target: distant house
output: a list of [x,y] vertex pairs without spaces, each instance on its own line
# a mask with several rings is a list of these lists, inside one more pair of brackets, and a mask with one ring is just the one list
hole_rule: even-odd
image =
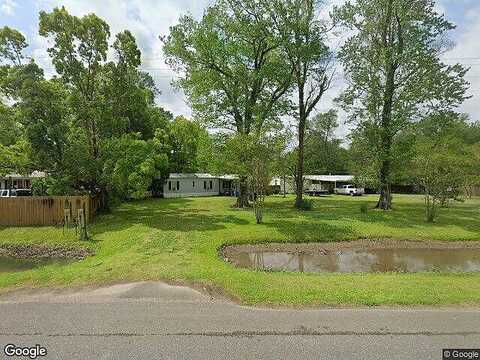
[[162,184],[163,187],[160,191],[160,197],[169,198],[191,197],[212,196],[225,195],[232,196],[238,193],[238,178],[234,175],[227,175],[217,176],[205,173],[172,173]]
[[282,185],[283,183],[281,178],[279,177],[273,177],[270,182],[269,185],[268,193],[271,194],[278,194],[283,192],[283,188]]
[[[239,194],[239,184],[237,175],[213,175],[206,173],[171,173],[168,179],[162,181],[160,185],[160,191],[155,195],[166,198],[194,197],[211,196],[235,196]],[[344,185],[351,184],[354,180],[354,175],[305,175],[304,180],[304,190],[307,191],[322,191],[333,193],[335,188]],[[294,193],[295,189],[294,182],[292,177],[286,177],[284,182],[284,177],[273,177],[269,185],[269,193],[283,193],[285,187],[285,193]]]
[[[333,193],[335,188],[354,182],[354,175],[304,175],[304,191],[323,191]],[[295,193],[295,183],[293,177],[275,177],[271,180],[270,185],[271,187],[276,189],[276,191],[281,193],[285,190],[286,193]]]
[[304,188],[309,190],[320,191],[328,191],[329,193],[333,193],[335,189],[343,185],[353,184],[354,180],[354,175],[306,175],[304,182]]
[[32,185],[32,182],[34,179],[43,178],[45,177],[45,173],[40,171],[34,171],[30,175],[14,174],[8,174],[4,176],[0,176],[0,189],[30,189]]

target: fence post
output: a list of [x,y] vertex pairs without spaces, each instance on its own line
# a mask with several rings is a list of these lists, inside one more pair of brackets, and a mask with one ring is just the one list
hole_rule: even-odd
[[85,203],[83,203],[81,208],[79,209],[78,210],[78,219],[80,235],[80,240],[88,240],[87,226],[86,217]]

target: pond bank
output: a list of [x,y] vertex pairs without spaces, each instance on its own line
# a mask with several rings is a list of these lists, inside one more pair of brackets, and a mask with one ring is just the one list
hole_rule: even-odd
[[10,257],[20,259],[41,259],[50,258],[65,259],[82,260],[94,254],[93,250],[82,248],[54,247],[36,245],[32,245],[0,244],[0,256]]
[[280,244],[248,246],[241,246],[223,249],[224,259],[237,267],[268,271],[280,271],[322,273],[395,273],[435,272],[457,273],[462,272],[468,273],[475,272],[480,272],[480,246],[476,244],[438,242],[368,241],[363,240],[345,243],[309,244]]
[[448,249],[480,249],[480,242],[472,241],[418,241],[385,239],[361,239],[353,241],[305,243],[275,243],[253,244],[233,245],[225,246],[220,249],[222,256],[227,258],[231,256],[246,252],[267,252],[304,253],[304,252],[313,253],[322,253],[350,249]]

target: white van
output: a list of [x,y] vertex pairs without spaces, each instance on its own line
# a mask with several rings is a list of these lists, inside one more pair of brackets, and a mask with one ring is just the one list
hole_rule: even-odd
[[360,196],[364,194],[366,189],[358,187],[350,184],[348,185],[344,185],[340,187],[335,189],[335,193],[338,194],[343,195]]

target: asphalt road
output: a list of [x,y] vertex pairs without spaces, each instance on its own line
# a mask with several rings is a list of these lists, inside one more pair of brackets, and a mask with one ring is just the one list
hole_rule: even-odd
[[47,356],[38,359],[300,359],[423,359],[442,359],[442,348],[480,348],[480,310],[472,309],[414,310],[362,309],[277,310],[242,307],[222,300],[215,300],[192,289],[151,282],[147,282],[68,292],[19,292],[0,296],[0,359],[12,359],[3,354],[4,345],[28,346],[41,345],[47,349]]

